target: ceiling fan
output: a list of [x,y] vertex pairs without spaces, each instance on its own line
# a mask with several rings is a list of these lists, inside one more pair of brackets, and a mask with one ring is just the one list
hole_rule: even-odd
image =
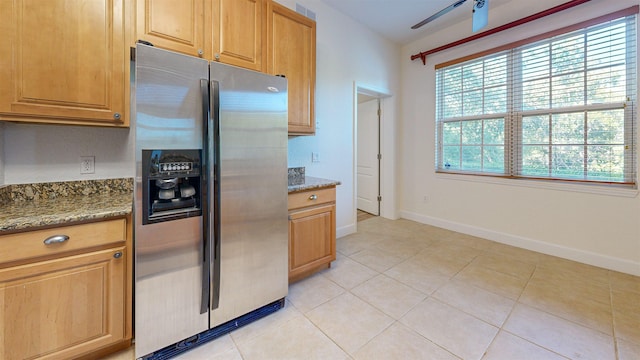
[[[488,24],[488,0],[473,0],[474,2],[472,13],[472,21],[473,23],[472,28],[473,32],[480,30]],[[417,29],[426,24],[442,16],[452,10],[464,4],[467,0],[458,0],[458,1],[423,20],[420,22],[412,26],[411,29]]]

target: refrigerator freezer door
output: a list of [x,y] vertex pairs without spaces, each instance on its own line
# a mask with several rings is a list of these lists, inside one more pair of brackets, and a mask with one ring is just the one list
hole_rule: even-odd
[[200,80],[208,78],[208,65],[207,61],[146,46],[140,45],[136,49],[135,82],[132,91],[135,117],[136,161],[136,181],[134,190],[135,246],[135,312],[136,358],[143,356],[208,329],[209,313],[201,314],[203,248],[203,216],[143,225],[141,216],[143,191],[141,158],[143,149],[203,149],[203,113]]
[[212,91],[212,118],[219,130],[218,177],[220,204],[220,238],[214,245],[214,266],[212,272],[213,286],[219,278],[219,294],[212,292],[212,304],[219,305],[211,311],[211,328],[286,296],[288,287],[287,155],[287,84],[285,79],[271,76],[217,63],[210,63],[210,81],[219,91]]

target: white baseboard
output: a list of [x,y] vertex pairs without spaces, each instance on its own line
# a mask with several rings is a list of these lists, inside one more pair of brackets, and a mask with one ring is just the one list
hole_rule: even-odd
[[349,225],[341,227],[336,229],[336,238],[339,238],[356,232],[357,231],[357,227],[355,223]]
[[571,260],[587,264],[633,275],[640,276],[640,264],[629,260],[621,259],[578,249],[562,246],[515,235],[504,233],[456,222],[450,221],[406,211],[400,211],[400,217],[417,222],[442,228],[494,241],[505,244]]

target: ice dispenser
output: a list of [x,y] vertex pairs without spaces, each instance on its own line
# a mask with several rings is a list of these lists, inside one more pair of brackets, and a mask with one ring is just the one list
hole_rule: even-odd
[[201,158],[201,150],[179,150],[171,149],[169,150],[142,150],[143,196],[143,224],[148,224],[202,215]]

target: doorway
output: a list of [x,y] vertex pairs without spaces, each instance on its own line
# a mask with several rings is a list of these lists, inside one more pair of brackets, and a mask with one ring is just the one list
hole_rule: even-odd
[[[352,199],[353,203],[353,224],[352,231],[357,233],[358,214],[368,215],[359,209],[363,206],[359,199],[369,199],[369,205],[374,204],[368,210],[375,214],[370,216],[392,219],[398,219],[395,203],[395,178],[398,170],[394,161],[396,136],[395,123],[395,101],[392,94],[387,89],[382,89],[359,83],[354,81],[353,94],[353,155],[352,159],[353,185]],[[367,161],[373,169],[369,171],[369,184],[364,176],[363,167]],[[362,116],[368,112],[371,116]],[[361,190],[365,188],[364,195]]]
[[357,97],[357,150],[356,167],[357,187],[356,202],[358,213],[358,219],[365,219],[369,217],[365,214],[380,216],[380,163],[381,159],[380,136],[380,99],[376,97],[363,93],[358,92]]

